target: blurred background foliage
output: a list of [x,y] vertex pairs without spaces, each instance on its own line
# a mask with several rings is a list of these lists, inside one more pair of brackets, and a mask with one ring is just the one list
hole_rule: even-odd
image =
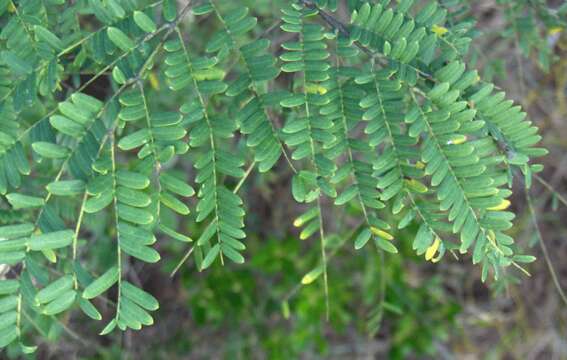
[[[330,321],[325,321],[325,302],[321,281],[309,282],[309,273],[319,265],[319,247],[298,239],[298,232],[286,221],[302,212],[288,191],[290,178],[282,166],[279,176],[252,174],[243,195],[250,209],[247,221],[247,262],[241,265],[217,263],[201,274],[190,261],[171,278],[170,274],[186,250],[182,243],[162,242],[159,249],[163,259],[159,266],[133,265],[145,289],[158,296],[161,306],[156,315],[156,324],[141,331],[99,338],[91,324],[83,326],[80,319],[63,319],[58,323],[34,324],[49,339],[32,358],[53,359],[87,358],[98,359],[130,358],[197,359],[225,358],[236,359],[353,358],[430,359],[567,359],[567,309],[558,292],[558,285],[567,289],[566,205],[561,193],[567,193],[566,171],[567,125],[567,32],[565,28],[567,4],[557,0],[442,0],[454,19],[477,22],[471,34],[475,39],[470,58],[489,80],[494,81],[525,107],[544,135],[543,146],[551,151],[544,161],[546,170],[535,180],[529,197],[519,191],[512,200],[514,211],[519,214],[514,231],[518,242],[539,260],[529,265],[530,277],[510,274],[488,285],[480,283],[480,270],[465,260],[447,257],[439,264],[425,263],[410,247],[417,228],[410,227],[397,234],[400,254],[385,255],[372,251],[356,252],[351,246],[357,225],[337,217],[333,226],[347,230],[329,241]],[[285,35],[278,30],[279,9],[284,1],[250,0],[248,4],[277,49]],[[181,101],[166,88],[164,76],[157,70],[152,81],[151,106],[166,107]],[[98,216],[85,218],[85,226],[97,236],[110,237],[106,220]],[[219,24],[205,22],[191,25],[190,36],[198,43]],[[90,253],[93,261],[105,264],[114,249],[109,240]],[[89,88],[92,94],[104,96],[109,83],[98,81]],[[1,211],[1,223],[10,223],[19,213]],[[549,266],[555,267],[557,282],[552,281]],[[195,233],[194,225],[185,224],[188,233]],[[72,80],[78,83],[84,81],[78,73]],[[34,109],[29,109],[26,116],[34,118]],[[348,0],[345,4],[352,7],[358,1]],[[544,245],[549,251],[547,259],[542,252]],[[179,163],[179,170],[190,167]]]

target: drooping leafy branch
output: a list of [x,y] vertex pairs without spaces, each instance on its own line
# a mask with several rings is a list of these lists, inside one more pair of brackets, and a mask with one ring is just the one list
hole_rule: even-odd
[[[435,1],[420,5],[411,0],[370,2],[349,1],[353,11],[349,24],[339,19],[337,1],[292,0],[275,16],[286,40],[276,49],[249,8],[219,1],[188,2],[178,11],[174,0],[146,3],[129,0],[63,2],[1,2],[0,78],[0,192],[5,200],[2,206],[26,212],[24,220],[0,226],[0,262],[10,268],[0,285],[0,347],[17,346],[25,353],[35,349],[24,344],[36,319],[57,321],[56,315],[77,307],[95,321],[109,315],[97,309],[99,300],[111,305],[113,312],[100,334],[151,325],[159,302],[137,284],[132,263],[157,263],[160,259],[159,235],[191,245],[180,265],[191,257],[200,271],[226,259],[244,263],[246,205],[239,192],[256,166],[261,173],[278,171],[280,162],[292,171],[291,194],[304,208],[294,222],[301,240],[319,237],[320,263],[304,280],[305,285],[322,277],[327,304],[329,300],[327,263],[337,250],[329,250],[330,237],[346,233],[332,216],[337,211],[360,219],[354,231],[354,248],[365,251],[370,238],[381,252],[398,253],[397,231],[415,221],[419,226],[412,245],[417,254],[437,263],[447,251],[472,254],[473,263],[482,263],[484,280],[490,271],[497,277],[510,266],[534,260],[522,254],[508,234],[514,215],[508,209],[513,171],[518,168],[528,178],[542,167],[529,161],[547,152],[535,146],[541,138],[525,113],[492,84],[483,81],[467,64],[470,24],[446,22],[447,10]],[[90,247],[102,245],[114,254],[100,264],[89,257]],[[172,101],[165,110],[151,98],[155,91],[169,91]],[[191,31],[199,23],[213,30],[204,38],[195,38]],[[83,30],[79,17],[93,15],[96,29]],[[94,94],[90,87],[99,81],[109,82],[105,94]],[[95,218],[112,230],[95,232],[88,224]],[[395,215],[395,223],[386,222],[387,210]],[[42,105],[34,116],[28,113],[31,107]],[[191,234],[179,225],[190,223]],[[170,90],[159,87],[163,78]]]

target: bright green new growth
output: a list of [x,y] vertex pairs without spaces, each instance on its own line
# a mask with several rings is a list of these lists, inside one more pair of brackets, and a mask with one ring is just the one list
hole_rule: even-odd
[[[218,262],[245,262],[245,208],[239,192],[254,169],[264,174],[279,165],[292,171],[291,195],[306,207],[294,222],[302,240],[318,236],[322,263],[302,280],[307,285],[322,276],[327,291],[327,238],[333,230],[326,207],[336,206],[338,211],[356,214],[360,224],[352,241],[354,248],[370,252],[370,245],[391,254],[397,253],[396,232],[414,222],[419,225],[412,248],[427,259],[437,263],[446,252],[472,254],[472,262],[481,264],[483,280],[491,270],[495,277],[511,265],[533,261],[531,256],[517,254],[513,239],[504,232],[512,227],[513,213],[507,211],[513,175],[522,175],[529,187],[531,174],[542,170],[529,159],[545,155],[546,151],[535,146],[541,138],[525,113],[493,85],[482,81],[475,70],[467,69],[468,27],[447,24],[448,11],[434,1],[421,6],[410,0],[356,3],[348,25],[337,20],[336,2],[305,0],[290,3],[280,10],[281,28],[287,39],[277,50],[248,8],[219,1],[190,2],[179,11],[172,0],[150,4],[132,0],[90,1],[86,12],[95,16],[101,29],[91,32],[81,30],[79,22],[72,20],[86,2],[69,5],[53,0],[48,7],[32,0],[17,6],[1,1],[0,68],[0,191],[9,206],[29,213],[24,222],[0,226],[0,262],[11,268],[4,280],[0,280],[0,348],[17,343],[25,353],[35,349],[24,345],[31,320],[79,308],[92,320],[104,319],[96,306],[99,297],[114,305],[114,313],[101,327],[101,334],[153,325],[152,312],[159,308],[156,298],[129,281],[130,262],[157,263],[156,234],[191,245],[182,263],[192,255],[199,271]],[[110,216],[115,255],[103,265],[92,262],[88,255],[89,242],[82,241],[82,224],[86,216]],[[160,75],[164,78],[175,99],[181,101],[167,109],[156,109],[150,98]],[[85,93],[89,84],[107,73],[112,84],[111,96],[103,101]],[[206,19],[219,29],[205,39],[194,39],[183,23]],[[96,74],[76,90],[63,89],[68,74],[86,69]],[[29,125],[22,120],[25,109],[43,103],[42,117]],[[187,235],[176,220],[188,218],[196,232]],[[62,9],[66,16],[62,23],[50,21],[53,9]],[[193,169],[174,169],[178,158],[191,161]],[[75,204],[71,215],[62,206],[63,200]],[[386,212],[396,215],[397,223],[384,222]]]

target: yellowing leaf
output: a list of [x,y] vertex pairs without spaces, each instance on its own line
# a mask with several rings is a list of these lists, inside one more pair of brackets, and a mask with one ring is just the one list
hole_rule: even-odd
[[554,28],[549,29],[548,34],[550,35],[554,35],[560,33],[564,30],[562,27],[558,26],[556,27],[552,27]]
[[312,283],[313,282],[322,274],[323,268],[322,266],[318,266],[306,274],[305,274],[301,280],[302,285],[307,285]]
[[57,261],[57,256],[56,254],[53,250],[49,249],[44,249],[42,250],[41,250],[43,254],[48,261],[52,263],[56,263]]
[[438,237],[436,237],[432,245],[427,248],[425,255],[425,259],[428,261],[432,260],[439,247],[441,244],[441,239]]
[[317,93],[321,95],[325,95],[323,94],[327,93],[327,89],[319,84],[308,83],[306,84],[305,85],[305,92],[313,94]]
[[390,240],[390,241],[394,239],[394,237],[390,234],[389,233],[379,229],[375,227],[371,227],[371,232],[375,235],[386,240]]
[[431,29],[431,31],[437,35],[437,36],[442,37],[444,34],[448,32],[448,29],[442,26],[437,26],[439,25],[434,24]]
[[448,141],[448,145],[452,145],[450,144],[456,145],[465,143],[467,140],[467,136],[463,135],[455,135],[452,139]]
[[155,72],[151,72],[149,75],[149,79],[151,87],[156,90],[159,90],[160,88],[159,79]]
[[404,180],[405,184],[412,190],[419,193],[425,193],[429,190],[428,189],[424,184],[417,180],[413,179],[407,180],[408,179]]
[[288,301],[285,301],[285,299],[282,303],[281,308],[282,306],[282,314],[285,320],[289,319],[290,315],[290,310]]
[[221,69],[214,67],[213,68],[203,69],[204,70],[195,71],[193,75],[194,75],[195,80],[199,81],[210,80],[221,80],[223,79],[225,75],[225,71]]
[[489,230],[487,236],[487,237],[489,241],[495,248],[499,249],[497,244],[496,241],[496,236],[493,230]]
[[488,210],[495,211],[499,211],[507,209],[511,204],[511,203],[509,200],[503,199],[501,203],[499,205],[489,208],[486,209]]

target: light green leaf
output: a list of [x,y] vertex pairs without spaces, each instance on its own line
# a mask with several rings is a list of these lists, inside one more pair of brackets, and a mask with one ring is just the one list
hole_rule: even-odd
[[320,265],[310,271],[302,277],[301,282],[303,285],[307,285],[313,283],[323,272],[323,266]]
[[117,266],[114,266],[109,269],[102,275],[96,279],[84,289],[82,297],[88,300],[96,297],[108,290],[112,286],[118,281],[119,275],[119,270]]
[[84,193],[85,189],[85,183],[81,180],[66,180],[62,181],[56,181],[51,183],[46,186],[47,190],[54,195],[61,196],[75,196]]
[[119,48],[124,51],[132,51],[135,47],[135,43],[121,30],[115,27],[109,27],[107,30],[107,34],[110,40]]
[[38,40],[43,41],[47,43],[56,50],[61,50],[65,47],[64,46],[63,42],[57,36],[47,29],[39,25],[35,25],[34,28],[35,34]]
[[134,302],[145,309],[150,311],[154,311],[159,308],[159,304],[157,300],[150,294],[126,281],[122,281],[122,291],[123,295],[127,297]]
[[68,290],[62,294],[56,299],[51,302],[44,307],[42,313],[49,316],[58,314],[66,310],[72,306],[76,298],[77,293],[73,290]]
[[71,244],[75,233],[71,230],[62,230],[43,234],[39,235],[32,235],[29,240],[28,245],[30,249],[36,251],[58,249],[67,246]]
[[68,290],[73,286],[74,278],[70,275],[66,275],[53,282],[44,288],[39,291],[36,295],[35,300],[37,304],[42,304],[47,303],[52,301]]
[[220,251],[220,246],[219,244],[215,244],[209,251],[205,257],[202,263],[202,270],[207,269],[214,261],[218,255]]
[[102,315],[100,313],[93,304],[89,301],[83,298],[79,298],[79,305],[81,309],[86,315],[92,319],[97,321],[102,319]]
[[48,142],[36,142],[32,144],[33,150],[37,153],[43,157],[47,158],[56,159],[60,159],[64,158],[68,156],[70,152],[68,148],[60,145]]
[[141,29],[146,32],[151,33],[156,31],[156,25],[152,19],[144,13],[140,11],[135,11],[133,17],[136,24]]
[[14,209],[20,209],[40,207],[45,203],[43,198],[26,195],[15,193],[11,193],[6,195],[7,199]]
[[354,245],[357,250],[362,248],[367,243],[371,236],[371,232],[369,228],[365,228],[360,232],[355,241]]

